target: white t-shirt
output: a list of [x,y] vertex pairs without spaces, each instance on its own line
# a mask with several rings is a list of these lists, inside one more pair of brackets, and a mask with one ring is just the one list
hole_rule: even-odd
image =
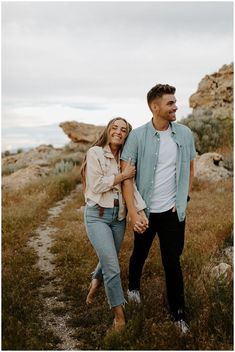
[[160,144],[159,151],[158,160],[155,175],[153,191],[151,199],[150,208],[150,212],[156,213],[160,213],[166,211],[170,209],[175,205],[176,195],[176,166],[177,146],[173,139],[171,135],[171,130],[170,126],[166,131],[158,131],[160,138]]

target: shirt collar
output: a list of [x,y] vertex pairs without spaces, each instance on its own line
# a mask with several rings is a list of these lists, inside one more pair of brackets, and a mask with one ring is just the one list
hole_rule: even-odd
[[[153,120],[152,118],[148,124],[148,126],[153,136],[156,134],[158,134],[158,132],[153,125]],[[171,132],[174,134],[176,134],[175,123],[170,122]]]
[[170,121],[171,130],[173,134],[176,134],[175,123],[171,122]]
[[104,153],[105,156],[109,158],[114,158],[114,157],[112,153],[109,145],[108,144],[103,147]]

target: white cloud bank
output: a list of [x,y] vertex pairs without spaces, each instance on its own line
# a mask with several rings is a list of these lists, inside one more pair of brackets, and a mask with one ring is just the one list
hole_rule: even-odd
[[[124,116],[136,127],[146,122],[151,116],[146,103],[146,94],[151,87],[157,83],[169,83],[177,87],[178,119],[191,112],[188,103],[189,96],[194,93],[200,80],[206,75],[218,70],[224,64],[233,61],[233,2],[12,2],[3,2],[2,7],[2,96],[3,149],[10,145],[16,147],[26,142],[24,146],[35,145],[36,135],[22,136],[11,138],[10,131],[17,127],[33,127],[56,124],[62,121],[71,120],[97,124],[105,124],[114,116]],[[51,143],[59,140],[58,136],[50,134],[48,142],[45,132],[45,142]],[[61,131],[61,143],[65,142]]]

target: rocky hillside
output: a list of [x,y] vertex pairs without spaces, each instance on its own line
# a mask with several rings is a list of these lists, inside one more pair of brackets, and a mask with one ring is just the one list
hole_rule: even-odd
[[[21,189],[30,182],[47,175],[56,174],[71,170],[75,165],[79,165],[82,163],[86,151],[92,143],[96,140],[98,132],[100,132],[103,127],[81,124],[73,121],[61,124],[67,135],[71,138],[71,142],[65,148],[54,148],[51,146],[42,145],[30,151],[8,156],[2,159],[2,172],[3,170],[2,185],[3,189],[14,190]],[[207,153],[196,157],[195,176],[200,180],[204,180],[217,181],[232,176],[232,172],[226,169],[223,162],[223,155],[216,153]]]
[[64,132],[71,140],[69,144],[62,148],[55,148],[52,146],[42,145],[29,151],[7,156],[2,158],[2,171],[3,175],[2,182],[3,189],[9,189],[14,190],[19,189],[38,178],[51,174],[57,174],[61,172],[69,171],[75,165],[79,165],[82,163],[86,151],[98,137],[104,127],[72,121],[67,121],[60,124],[60,126]]
[[70,148],[72,149],[77,146],[79,145],[83,145],[87,147],[93,143],[98,137],[102,131],[103,131],[104,127],[90,124],[83,123],[79,123],[76,121],[67,121],[59,124],[60,127],[62,128],[64,132],[71,140]]
[[210,75],[206,75],[199,83],[197,92],[192,95],[189,100],[190,106],[193,110],[193,114],[195,118],[199,117],[206,112],[209,111],[211,112],[213,118],[218,118],[222,120],[232,119],[233,109],[233,63],[228,65],[223,65],[219,71],[214,73]]
[[[224,145],[229,146],[232,151],[233,125],[233,121],[232,117],[233,109],[233,64],[228,65],[224,65],[219,71],[204,77],[199,84],[197,92],[192,95],[189,100],[190,105],[193,109],[193,114],[180,122],[190,127],[194,133],[196,148],[199,154],[196,159],[196,166],[195,170],[197,179],[215,181],[232,176],[232,154],[229,150],[229,155],[222,155],[218,153]],[[2,180],[3,188],[10,189],[15,189],[24,187],[28,182],[52,173],[56,174],[62,172],[67,171],[75,165],[81,164],[87,150],[98,137],[104,127],[72,121],[67,121],[59,124],[63,131],[70,139],[70,143],[63,148],[54,148],[51,146],[42,145],[30,151],[8,156],[2,159],[2,166],[3,178]]]
[[195,136],[196,148],[199,153],[211,152],[227,148],[232,148],[233,138],[233,64],[224,65],[224,66],[216,72],[210,75],[206,75],[200,82],[198,86],[197,92],[192,95],[189,100],[190,107],[193,107],[193,113],[183,120],[181,122],[191,128]]

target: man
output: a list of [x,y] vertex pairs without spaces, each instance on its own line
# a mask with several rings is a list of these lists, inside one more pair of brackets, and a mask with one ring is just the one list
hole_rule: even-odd
[[132,131],[125,145],[121,157],[123,170],[127,164],[130,157],[136,168],[136,182],[137,188],[146,204],[145,214],[137,212],[134,205],[133,184],[131,179],[123,181],[123,193],[134,230],[134,247],[129,266],[129,279],[128,300],[140,303],[140,281],[143,267],[156,233],[159,237],[162,262],[164,267],[168,302],[171,314],[183,333],[188,332],[188,326],[185,320],[184,293],[183,278],[180,263],[180,257],[182,253],[184,244],[185,212],[192,184],[194,169],[194,159],[196,155],[192,133],[186,126],[175,123],[177,110],[175,94],[175,88],[169,85],[156,84],[147,94],[148,105],[153,115],[152,120],[146,124]]

